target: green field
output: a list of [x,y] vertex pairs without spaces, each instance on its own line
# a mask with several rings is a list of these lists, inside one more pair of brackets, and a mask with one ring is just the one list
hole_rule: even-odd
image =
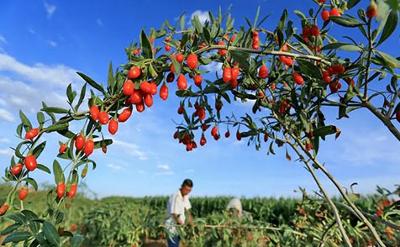
[[[230,217],[225,208],[231,197],[203,197],[191,198],[194,226],[187,226],[182,230],[183,246],[321,246],[340,246],[341,236],[332,214],[324,201],[308,195],[303,192],[303,197],[298,199],[282,198],[241,198],[243,208],[246,213],[242,219]],[[84,246],[164,246],[166,236],[163,226],[166,214],[166,204],[168,197],[147,197],[141,198],[119,197],[109,197],[98,200],[88,198],[81,194],[72,201],[67,201],[61,210],[48,219],[56,223],[63,216],[65,221],[57,225],[59,232],[79,234],[85,238]],[[372,238],[365,226],[344,208],[339,200],[334,200],[343,216],[343,224],[355,246],[367,246],[372,243]],[[373,221],[378,230],[382,233],[387,246],[399,246],[400,240],[400,234],[387,226],[388,222],[399,222],[399,215],[385,215]],[[30,192],[24,204],[24,208],[45,215],[49,212],[43,212],[46,203],[52,203],[51,199],[47,199],[48,191]],[[373,218],[377,209],[386,196],[377,194],[359,198],[354,197],[356,204]],[[0,218],[1,230],[13,223],[10,218],[11,213],[6,217]],[[0,200],[4,200],[9,187],[4,185],[0,187]],[[383,211],[393,211],[393,207],[399,207],[397,201]],[[69,246],[67,237],[64,246]]]

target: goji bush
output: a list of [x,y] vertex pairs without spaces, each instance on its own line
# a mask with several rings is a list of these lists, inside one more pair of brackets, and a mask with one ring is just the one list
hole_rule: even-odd
[[[60,245],[62,239],[70,238],[73,246],[79,245],[81,239],[67,231],[58,232],[56,225],[64,220],[60,206],[76,197],[79,180],[87,175],[90,165],[95,169],[96,163],[90,157],[97,148],[105,153],[112,140],[103,138],[104,127],[111,135],[116,135],[120,125],[129,120],[134,111],[140,113],[154,105],[154,98],[158,93],[162,100],[168,100],[170,88],[182,99],[176,111],[184,118],[173,135],[189,152],[198,148],[196,137],[200,136],[199,145],[206,146],[209,128],[212,139],[218,141],[221,137],[223,129],[228,129],[223,136],[228,138],[233,130],[237,140],[246,140],[258,150],[265,144],[273,155],[275,147],[286,148],[286,158],[290,160],[292,151],[311,175],[326,201],[341,234],[343,243],[348,246],[352,244],[336,205],[324,188],[318,177],[321,172],[337,188],[347,208],[369,231],[378,246],[385,246],[379,233],[368,218],[351,199],[337,180],[318,159],[319,144],[330,135],[340,136],[340,129],[332,124],[327,114],[329,107],[337,109],[339,119],[350,116],[351,111],[366,109],[376,118],[380,120],[394,137],[400,140],[400,134],[396,121],[400,121],[400,113],[398,77],[399,59],[385,52],[381,48],[396,29],[398,21],[398,3],[394,1],[371,1],[366,3],[356,0],[332,0],[328,2],[319,0],[314,2],[307,14],[300,11],[294,11],[301,23],[297,26],[285,9],[275,29],[266,29],[263,25],[267,18],[260,18],[259,8],[253,22],[246,18],[247,26],[236,27],[230,14],[223,15],[221,9],[216,16],[209,12],[209,21],[202,23],[196,15],[191,21],[191,26],[187,27],[184,15],[174,27],[167,21],[159,28],[140,32],[140,43],[134,43],[126,49],[127,62],[114,71],[110,64],[107,85],[96,82],[84,73],[78,73],[86,82],[79,94],[69,85],[66,91],[69,107],[65,109],[45,105],[37,114],[37,122],[33,123],[20,111],[21,122],[17,128],[17,134],[21,141],[15,148],[9,166],[5,170],[5,180],[15,184],[0,210],[2,216],[14,205],[15,196],[18,191],[21,206],[16,223],[7,230],[10,234],[4,242],[22,242],[32,245]],[[23,201],[28,195],[26,185],[37,189],[37,184],[32,175],[39,170],[50,173],[49,165],[41,164],[40,157],[46,146],[43,135],[52,132],[60,133],[60,142],[59,153],[53,164],[55,187],[49,194],[48,211],[41,217],[31,211],[23,210]],[[252,103],[252,111],[242,116],[224,113],[223,106],[234,101]],[[203,66],[212,64],[221,65],[221,76],[211,77]],[[342,37],[332,37],[331,28],[350,35]],[[76,133],[69,128],[71,121],[83,127]],[[356,40],[351,35],[358,32],[361,38]],[[88,100],[86,96],[88,84],[91,88]]]

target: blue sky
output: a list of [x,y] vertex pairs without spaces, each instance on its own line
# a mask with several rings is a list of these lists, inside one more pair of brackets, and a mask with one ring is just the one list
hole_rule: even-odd
[[[11,152],[9,148],[18,142],[14,133],[19,120],[17,112],[21,109],[32,117],[40,107],[40,102],[44,100],[50,104],[65,105],[65,87],[72,82],[75,90],[84,83],[74,73],[79,70],[99,81],[105,81],[107,68],[111,60],[115,66],[125,62],[124,48],[139,37],[140,30],[159,26],[167,18],[172,24],[184,11],[188,17],[197,14],[204,18],[208,10],[216,12],[220,5],[225,11],[229,5],[236,24],[241,25],[244,17],[254,18],[257,6],[261,6],[262,14],[272,14],[265,26],[273,28],[283,8],[288,8],[292,16],[294,8],[305,11],[314,4],[309,1],[290,0],[286,1],[168,1],[100,1],[95,2],[90,1],[9,1],[0,2],[0,166],[5,168],[9,163]],[[147,195],[164,195],[172,193],[186,176],[192,178],[195,184],[193,195],[283,196],[294,196],[294,190],[301,186],[311,190],[317,189],[302,165],[285,159],[284,150],[278,151],[276,156],[266,156],[266,146],[259,152],[247,146],[245,141],[239,142],[231,138],[216,142],[209,136],[207,146],[188,153],[172,139],[175,125],[172,120],[181,121],[176,113],[178,98],[171,94],[170,99],[166,103],[156,99],[155,107],[140,114],[135,113],[128,123],[121,125],[114,144],[109,148],[107,156],[98,151],[93,155],[99,165],[95,171],[90,171],[85,181],[99,196],[116,195],[140,196]],[[337,141],[330,137],[320,148],[320,159],[345,186],[358,181],[358,191],[365,193],[373,192],[377,184],[391,188],[399,182],[400,172],[399,142],[368,112],[360,111],[351,115],[351,119],[335,121],[336,111],[329,115],[331,121],[336,122],[343,134]],[[52,134],[48,139],[47,152],[39,158],[41,163],[50,165],[58,150],[58,137]],[[33,175],[41,182],[53,183],[53,178],[38,171]],[[249,104],[236,104],[230,109],[240,113],[251,109]],[[395,37],[386,45],[385,50],[399,45],[397,30]],[[333,195],[334,190],[328,186]]]

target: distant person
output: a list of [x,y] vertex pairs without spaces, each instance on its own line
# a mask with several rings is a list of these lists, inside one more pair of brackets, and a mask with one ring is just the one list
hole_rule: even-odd
[[167,205],[167,209],[168,217],[166,221],[166,224],[168,247],[179,247],[180,237],[176,226],[179,225],[181,226],[186,224],[185,220],[186,220],[185,214],[189,215],[187,223],[192,225],[192,216],[190,212],[191,206],[188,195],[191,191],[193,186],[193,182],[189,179],[185,179],[182,184],[180,188],[177,192],[170,196]]
[[229,202],[226,209],[227,209],[230,214],[239,218],[241,218],[243,214],[243,211],[241,202],[239,198],[234,198],[229,201]]

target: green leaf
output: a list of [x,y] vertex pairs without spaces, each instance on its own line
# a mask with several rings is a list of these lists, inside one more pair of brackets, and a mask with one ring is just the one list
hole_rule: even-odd
[[158,77],[158,75],[154,68],[152,64],[149,64],[148,69],[150,73],[150,75],[154,78]]
[[74,111],[78,111],[78,110],[84,99],[86,94],[86,88],[87,84],[85,83],[81,90],[79,99],[74,109],[76,110]]
[[38,164],[37,167],[38,169],[43,171],[49,174],[51,174],[51,172],[49,168],[48,167],[41,164]]
[[319,148],[319,138],[317,135],[314,139],[313,137],[313,143],[314,157],[318,154]]
[[24,181],[26,181],[28,183],[37,191],[38,187],[37,183],[34,179],[30,178],[25,178]]
[[24,113],[20,110],[19,113],[20,118],[22,123],[25,130],[28,130],[32,128],[32,124],[31,123]]
[[24,157],[20,151],[21,147],[26,144],[30,142],[28,141],[24,141],[20,143],[19,143],[15,149],[15,154],[17,157],[23,159],[21,158],[25,158]]
[[78,75],[83,79],[90,85],[94,88],[96,89],[104,94],[106,94],[106,93],[103,87],[92,79],[86,75],[80,72],[77,72]]
[[259,17],[260,11],[260,6],[258,6],[255,18],[253,24],[253,28],[256,28],[257,22]]
[[56,220],[55,224],[59,224],[62,223],[62,222],[64,218],[64,213],[60,211],[56,211],[56,217],[55,215]]
[[16,132],[19,137],[22,137],[22,132],[23,124],[22,123],[18,125],[16,131]]
[[196,15],[195,15],[192,20],[192,25],[195,27],[196,33],[201,34],[202,32],[202,30],[203,28],[198,16]]
[[180,26],[180,30],[183,31],[185,27],[185,14],[182,14],[179,19]]
[[[52,120],[53,125],[56,121],[56,118],[54,114],[52,113],[46,112],[47,116],[48,114]],[[47,106],[43,101],[42,104],[42,108],[46,108]]]
[[331,20],[336,23],[342,26],[347,27],[355,27],[363,25],[356,19],[352,17],[348,16],[331,16],[330,19]]
[[178,62],[177,61],[175,58],[176,57],[171,57],[171,60],[175,69],[175,74],[178,75],[181,73],[181,64]]
[[19,232],[14,232],[7,236],[2,243],[4,244],[14,242],[12,243],[16,243],[24,241],[28,239],[31,235],[29,232],[25,231],[17,231]]
[[295,10],[294,13],[303,20],[306,20],[307,19],[305,15],[303,15],[305,14],[298,10]]
[[72,132],[67,129],[61,129],[63,130],[58,130],[57,132],[62,135],[70,139],[71,138],[73,138],[76,134]]
[[323,50],[327,50],[340,49],[348,51],[357,51],[359,52],[363,50],[359,47],[355,45],[346,43],[331,43],[326,45],[321,49]]
[[46,239],[51,243],[57,246],[61,245],[60,244],[60,238],[58,233],[55,227],[49,222],[45,221],[43,224],[43,231]]
[[76,91],[75,93],[72,89],[72,84],[69,84],[66,90],[66,93],[69,103],[72,103],[76,95]]
[[400,68],[400,61],[388,54],[381,51],[377,51],[377,52],[380,56],[390,67],[395,68]]
[[32,211],[28,210],[24,209],[26,210],[22,210],[21,213],[26,216],[26,218],[30,221],[39,219],[38,218],[38,216]]
[[350,9],[352,8],[360,2],[360,0],[348,0],[347,3],[347,8]]
[[61,182],[65,182],[65,179],[64,174],[60,165],[58,161],[56,160],[54,160],[53,164],[53,168],[55,179],[56,184],[60,183]]
[[324,126],[319,128],[314,131],[314,136],[318,136],[325,137],[325,136],[334,134],[338,131],[337,130],[336,126],[330,125],[328,126]]
[[64,114],[69,113],[69,110],[67,109],[56,107],[44,107],[40,110],[43,111],[44,111],[48,113],[53,113]]
[[43,112],[38,112],[37,115],[37,119],[40,126],[42,126],[45,120],[45,117]]
[[311,76],[315,78],[321,78],[320,71],[319,73],[319,68],[313,63],[306,60],[299,60],[297,61],[300,67],[300,71],[302,71],[302,74]]
[[17,223],[24,224],[26,222],[26,218],[22,213],[18,212],[10,215],[7,215],[7,219],[8,218],[16,222]]
[[103,139],[105,140],[97,141],[95,143],[95,149],[101,148],[103,146],[101,145],[105,145],[107,146],[112,144],[113,142],[113,140],[111,139]]
[[286,20],[288,16],[288,12],[287,9],[283,9],[285,10],[283,11],[281,16],[280,19],[278,26],[278,30],[280,30],[282,32],[284,28]]
[[142,52],[145,58],[153,58],[153,53],[152,49],[151,44],[144,30],[142,30],[141,33],[140,39]]
[[68,121],[67,123],[55,124],[48,127],[43,130],[47,133],[48,133],[56,131],[67,130],[69,126],[69,125]]
[[79,234],[75,234],[71,239],[71,247],[80,247],[84,240],[84,237],[83,236]]
[[108,77],[107,84],[108,82],[108,87],[111,91],[112,93],[113,91],[113,89],[115,85],[115,81],[116,81],[114,77],[113,72],[112,62],[110,62],[108,70]]
[[44,149],[46,145],[46,141],[43,142],[34,148],[33,152],[32,150],[33,155],[35,155],[35,157],[39,157],[42,152]]
[[382,43],[388,38],[390,37],[390,36],[394,31],[395,30],[398,23],[398,14],[395,10],[391,10],[388,16],[384,27],[380,38],[377,44],[378,45]]
[[2,236],[10,234],[12,232],[13,232],[18,229],[21,225],[22,224],[16,223],[12,225],[10,225],[0,232],[0,236],[1,234]]

